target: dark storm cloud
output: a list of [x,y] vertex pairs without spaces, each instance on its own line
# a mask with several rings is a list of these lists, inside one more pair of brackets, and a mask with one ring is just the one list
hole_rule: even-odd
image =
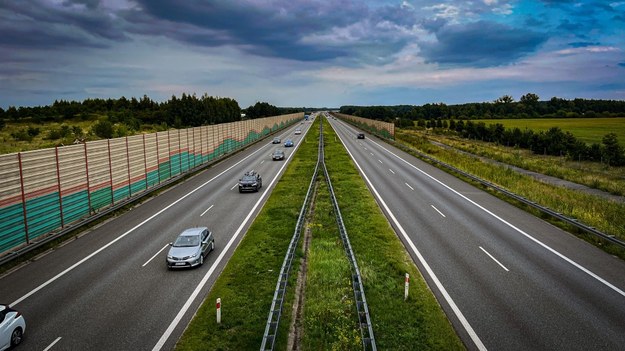
[[514,28],[496,23],[482,21],[474,23],[470,23],[466,25],[452,25],[441,28],[436,34],[438,42],[431,44],[427,43],[422,45],[422,53],[428,62],[456,66],[483,67],[502,65],[510,63],[534,51],[547,39],[545,35],[527,30]]
[[[346,49],[327,46],[303,44],[301,38],[327,30],[335,26],[347,25],[368,14],[368,9],[359,3],[348,1],[341,1],[338,7],[335,3],[294,0],[263,2],[236,1],[222,1],[210,2],[195,0],[181,2],[160,0],[154,1],[147,0],[139,2],[146,13],[157,19],[194,26],[198,29],[195,33],[171,33],[176,39],[203,46],[216,46],[226,44],[237,45],[251,52],[265,56],[280,56],[304,61],[326,59],[346,55]],[[212,34],[217,33],[217,40]]]
[[91,47],[106,47],[106,41],[117,41],[126,39],[126,35],[115,20],[107,12],[98,10],[97,1],[69,1],[54,5],[41,0],[29,1],[10,0],[0,3],[0,45],[15,47],[27,47],[36,48],[82,46]]

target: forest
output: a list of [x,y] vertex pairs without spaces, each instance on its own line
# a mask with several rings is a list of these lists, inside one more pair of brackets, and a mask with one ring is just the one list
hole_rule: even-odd
[[340,107],[340,113],[348,114],[366,118],[391,121],[404,120],[461,119],[459,120],[477,119],[516,118],[522,119],[529,118],[584,118],[625,116],[625,101],[619,100],[598,100],[578,98],[571,100],[555,97],[542,102],[537,94],[529,93],[522,96],[519,101],[515,101],[513,97],[505,95],[491,102],[470,103],[453,105],[448,105],[444,103],[425,104],[420,106],[405,105],[389,106],[344,106]]

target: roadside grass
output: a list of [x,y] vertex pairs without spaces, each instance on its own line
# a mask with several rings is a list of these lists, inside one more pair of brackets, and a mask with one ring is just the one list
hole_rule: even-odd
[[625,196],[625,167],[611,167],[605,164],[594,162],[569,160],[564,157],[560,157],[544,155],[537,155],[528,150],[505,146],[477,140],[468,140],[453,136],[425,133],[420,131],[396,130],[398,138],[406,139],[410,136],[422,136],[426,138],[475,155],[480,156],[524,169],[555,177],[573,182],[621,196]]
[[609,133],[616,133],[619,141],[625,144],[625,117],[616,117],[614,118],[546,118],[524,119],[485,119],[475,120],[475,122],[484,122],[486,125],[500,123],[506,128],[518,128],[522,130],[528,129],[536,131],[546,131],[553,127],[558,127],[564,131],[570,132],[576,137],[588,144],[596,143],[600,144],[604,136]]
[[[459,339],[449,321],[400,240],[381,211],[351,159],[329,124],[325,121],[324,132],[326,163],[356,259],[360,269],[366,297],[373,324],[373,330],[378,350],[463,350],[464,346]],[[404,302],[404,283],[405,273],[409,273],[411,278],[409,298]]]
[[319,178],[319,185],[314,203],[314,211],[310,227],[312,237],[310,243],[308,254],[308,266],[304,296],[302,324],[303,328],[301,344],[302,350],[362,350],[362,343],[353,291],[351,284],[351,270],[339,232],[328,189],[322,174]]
[[[272,194],[240,243],[176,346],[175,350],[258,350],[260,347],[279,272],[296,224],[300,209],[307,191],[307,186],[312,176],[317,159],[318,122],[315,122],[277,184]],[[276,344],[286,345],[296,278],[297,274],[290,274],[278,337]],[[222,324],[216,324],[215,302],[218,297],[222,300]],[[297,272],[302,253],[299,247],[293,260],[292,272]]]
[[[520,174],[504,166],[485,162],[474,156],[463,154],[453,150],[434,145],[427,138],[411,133],[396,133],[398,144],[403,144],[404,149],[418,157],[419,155],[405,146],[408,146],[475,176],[497,185],[538,204],[549,208],[566,216],[574,218],[607,234],[625,241],[625,204],[576,191],[541,182],[529,176]],[[612,245],[605,245],[595,239],[589,240],[609,252],[624,257],[624,251]],[[512,201],[497,193],[503,200]]]

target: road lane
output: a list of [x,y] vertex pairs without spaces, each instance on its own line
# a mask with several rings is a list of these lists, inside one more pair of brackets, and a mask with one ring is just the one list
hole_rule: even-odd
[[[14,306],[25,315],[29,328],[21,348],[37,350],[48,348],[52,350],[151,350],[159,341],[185,305],[187,309],[162,344],[164,349],[171,349],[250,224],[245,218],[253,218],[267,198],[271,180],[280,175],[284,162],[272,162],[270,154],[274,147],[268,138],[194,176],[125,213],[92,229],[85,235],[0,278],[0,295],[3,301],[14,301]],[[214,252],[208,255],[204,266],[188,270],[167,270],[165,263],[166,247],[185,227],[206,226],[214,233],[216,247]],[[263,188],[257,193],[240,194],[228,189],[249,169],[256,169],[263,177]],[[297,145],[306,137],[307,123],[301,136],[293,134],[294,126],[281,133],[282,138],[291,137]],[[297,148],[288,148],[285,153],[288,159]],[[193,294],[198,297],[189,302],[189,297]]]
[[[620,321],[625,320],[625,301],[621,293],[625,286],[623,261],[617,260],[594,247],[530,215],[376,139],[356,142],[354,129],[338,121],[330,121],[379,196],[378,202],[388,203],[387,216],[397,219],[396,227],[401,226],[406,233],[405,241],[415,259],[462,337],[470,348],[480,348],[480,342],[487,349],[525,350],[530,349],[603,349],[608,350],[617,349],[625,343],[625,329]],[[486,248],[495,257],[505,257],[508,272],[487,261],[480,246]],[[445,218],[430,210],[432,203],[445,212]],[[459,317],[450,302],[444,298],[447,293],[462,313]],[[410,184],[417,191],[408,191],[405,184]],[[388,167],[397,172],[391,178]],[[437,279],[427,273],[426,264]],[[435,280],[439,280],[443,290],[437,287]],[[470,336],[473,329],[477,339]],[[383,167],[376,159],[384,160]],[[461,321],[466,317],[467,325]]]

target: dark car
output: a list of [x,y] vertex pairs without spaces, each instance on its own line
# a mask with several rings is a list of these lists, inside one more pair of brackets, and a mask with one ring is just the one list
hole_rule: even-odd
[[283,150],[281,149],[276,149],[272,154],[272,160],[284,160],[285,156],[285,154]]
[[293,147],[294,145],[293,141],[291,139],[287,139],[284,144],[285,147]]
[[253,170],[252,171],[246,172],[243,177],[239,181],[238,185],[239,189],[240,194],[245,191],[251,191],[258,192],[262,185],[262,179],[260,175]]
[[365,134],[363,133],[358,133],[357,135],[357,139],[365,139]]
[[205,256],[210,252],[214,250],[215,245],[212,233],[205,227],[185,229],[177,238],[174,242],[170,243],[170,248],[166,260],[168,268],[178,268],[191,267],[203,265]]
[[274,137],[272,141],[272,144],[279,144],[281,143],[281,139],[277,137]]

